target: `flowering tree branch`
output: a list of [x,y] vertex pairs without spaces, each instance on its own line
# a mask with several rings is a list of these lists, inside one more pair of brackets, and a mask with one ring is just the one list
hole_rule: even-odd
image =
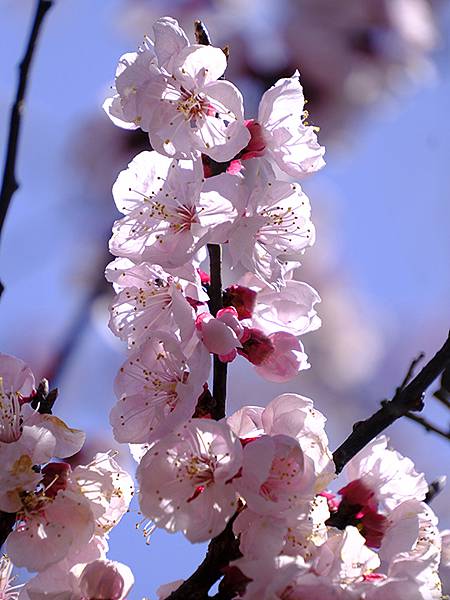
[[351,434],[333,454],[337,474],[340,473],[343,468],[349,461],[354,456],[373,439],[399,418],[408,414],[412,411],[421,411],[423,407],[423,396],[426,390],[445,369],[450,363],[450,335],[442,347],[412,381],[408,383],[417,359],[414,362],[401,386],[397,390],[392,400],[382,402],[382,408],[366,420],[356,423]]
[[[28,82],[29,73],[39,33],[46,14],[53,4],[52,0],[39,0],[36,10],[25,54],[19,66],[19,80],[15,100],[11,110],[7,148],[0,198],[0,236],[2,230],[8,209],[13,195],[19,186],[16,175],[16,164],[19,138],[26,91]],[[0,282],[0,295],[4,289]]]

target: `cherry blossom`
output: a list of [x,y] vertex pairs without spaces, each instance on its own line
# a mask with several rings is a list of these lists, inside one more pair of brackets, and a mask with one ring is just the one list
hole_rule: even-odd
[[187,420],[193,415],[198,398],[203,390],[203,385],[207,381],[210,365],[209,352],[199,343],[189,360],[186,358],[176,338],[164,332],[152,333],[152,338],[130,356],[121,368],[115,382],[115,390],[118,400],[111,412],[110,419],[115,438],[120,442],[130,442],[134,443],[151,442],[162,437]]
[[221,49],[210,46],[193,45],[182,49],[172,61],[172,77],[166,77],[162,85],[159,100],[153,103],[148,130],[152,148],[165,155],[180,158],[189,158],[201,152],[220,162],[230,160],[250,141],[250,134],[244,123],[242,95],[236,87],[228,81],[217,81],[224,73],[226,66],[226,57]]
[[181,267],[193,256],[198,249],[200,239],[215,226],[233,218],[235,211],[229,200],[216,190],[218,181],[228,176],[224,174],[207,180],[203,185],[201,162],[197,161],[173,161],[155,152],[143,151],[131,162],[127,170],[121,172],[113,188],[113,193],[117,207],[126,216],[115,223],[110,248],[113,254],[127,257],[137,262],[144,260],[157,264],[166,269]]
[[247,159],[262,156],[273,159],[281,170],[294,177],[302,177],[318,170],[325,165],[323,158],[325,149],[318,143],[315,128],[305,123],[304,98],[298,70],[292,77],[278,80],[262,97],[259,107],[258,117],[256,121],[250,121],[247,125],[251,133],[251,141],[241,154],[241,159]]
[[424,500],[428,487],[423,474],[416,472],[412,461],[388,447],[388,439],[384,436],[379,436],[358,453],[346,466],[343,473],[350,482],[358,481],[367,489],[371,491],[374,501],[378,503],[382,509],[392,510],[401,502],[414,499]]
[[78,465],[73,472],[73,477],[84,497],[88,499],[95,518],[95,535],[107,535],[114,526],[116,526],[128,509],[129,505],[134,494],[134,485],[131,477],[112,457],[110,453],[98,453],[91,462],[84,466]]
[[322,491],[333,478],[335,472],[331,454],[328,448],[328,440],[324,430],[325,418],[320,412],[313,408],[313,402],[308,398],[295,394],[282,394],[273,400],[264,408],[251,406],[240,409],[226,420],[232,429],[241,439],[256,438],[262,435],[274,436],[283,435],[289,436],[297,440],[304,454],[308,459],[305,464],[311,468],[314,474],[309,473],[304,476],[314,480],[314,494]]
[[8,443],[16,441],[20,437],[22,424],[21,415],[21,405],[25,398],[31,395],[34,390],[35,380],[30,368],[21,360],[9,355],[4,354],[0,354],[0,442]]
[[196,327],[200,338],[210,353],[217,354],[221,362],[228,362],[233,360],[237,354],[237,349],[241,347],[241,340],[244,340],[246,334],[245,329],[239,321],[237,312],[234,308],[228,307],[218,311],[215,319],[209,312],[201,312],[196,319]]
[[157,329],[179,332],[182,339],[187,339],[192,336],[194,329],[195,314],[191,304],[192,300],[203,302],[208,299],[207,294],[202,290],[198,273],[196,284],[171,275],[158,266],[145,263],[135,265],[126,259],[116,259],[107,269],[107,276],[110,281],[115,281],[119,292],[110,306],[111,316],[109,326],[115,335],[121,339],[128,342],[129,346],[139,346],[147,340],[151,331]]
[[143,116],[146,115],[148,99],[143,91],[160,81],[160,74],[157,68],[157,61],[151,40],[146,38],[137,52],[126,53],[120,57],[115,77],[114,95],[105,100],[103,108],[115,125],[127,129],[136,129],[141,126],[146,131],[148,127],[148,120],[143,121]]
[[259,158],[259,163],[251,177],[242,181],[239,191],[239,199],[235,201],[239,219],[222,235],[227,244],[233,266],[241,265],[273,289],[278,289],[285,284],[284,274],[288,268],[283,264],[289,261],[298,261],[306,248],[314,243],[315,235],[314,227],[310,219],[310,206],[308,198],[303,192],[298,184],[276,180],[270,167]]
[[239,280],[242,286],[247,286],[256,294],[254,306],[251,316],[252,324],[267,334],[282,331],[298,336],[317,330],[321,326],[321,321],[316,312],[315,305],[321,301],[317,292],[306,283],[287,278],[284,286],[279,290],[275,291],[251,274],[248,274]]
[[66,478],[63,489],[58,489],[55,496],[52,492],[52,484],[39,491],[21,495],[22,505],[17,515],[16,527],[9,535],[7,541],[7,552],[16,566],[23,566],[32,571],[40,571],[63,559],[74,545],[80,547],[88,543],[94,533],[95,527],[95,518],[89,501],[82,493],[72,478]]
[[79,585],[82,597],[98,600],[122,600],[129,592],[134,583],[134,578],[130,568],[122,563],[99,559],[86,565],[80,576]]
[[296,377],[299,372],[310,367],[303,346],[296,336],[283,331],[271,333],[268,337],[269,342],[274,350],[264,358],[256,367],[256,371],[264,378],[270,381],[281,383],[289,381]]
[[140,490],[139,495],[140,508],[144,515],[153,520],[156,526],[165,528],[169,532],[182,531],[191,542],[205,541],[220,533],[237,508],[238,499],[233,481],[242,465],[242,450],[240,442],[227,425],[206,419],[192,419],[175,433],[170,434],[149,449],[142,459],[136,472]]

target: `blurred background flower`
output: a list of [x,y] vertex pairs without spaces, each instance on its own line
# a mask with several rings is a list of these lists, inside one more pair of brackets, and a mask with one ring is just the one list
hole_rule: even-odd
[[[433,352],[442,342],[449,327],[449,194],[450,116],[449,3],[420,0],[279,0],[70,0],[55,2],[44,28],[33,69],[18,163],[21,188],[14,198],[0,249],[0,276],[6,287],[0,306],[0,349],[26,359],[38,376],[47,376],[60,387],[59,409],[61,416],[90,434],[89,452],[116,445],[111,436],[107,415],[113,402],[112,382],[125,350],[107,330],[107,308],[112,293],[103,278],[111,222],[117,217],[110,192],[116,174],[149,142],[145,133],[117,130],[99,108],[113,78],[118,56],[137,47],[155,19],[167,14],[178,18],[190,36],[194,18],[204,20],[216,45],[230,45],[228,77],[243,90],[248,117],[254,116],[261,94],[278,79],[300,69],[311,123],[320,127],[320,142],[327,144],[327,168],[306,184],[318,233],[317,245],[308,252],[299,276],[320,291],[322,328],[303,339],[312,367],[286,386],[262,382],[245,361],[232,363],[229,399],[230,411],[249,401],[263,405],[276,395],[288,390],[311,396],[329,420],[328,431],[333,449],[345,438],[354,422],[373,412],[382,398],[392,394],[417,351]],[[146,548],[144,537],[133,531],[141,516],[132,512],[112,535],[110,559],[128,560],[136,573],[135,597],[154,596],[158,585],[189,574],[202,558],[204,546],[191,547],[183,538],[156,532]],[[1,141],[6,140],[7,115],[15,90],[17,67],[34,7],[33,0],[3,0],[0,36],[4,59],[0,75]],[[413,459],[429,480],[448,472],[450,444],[405,420],[388,431],[394,445]],[[424,413],[440,424],[449,422],[449,413],[430,396]],[[444,492],[433,502],[444,526],[450,526],[449,492]],[[131,467],[126,447],[120,454]]]

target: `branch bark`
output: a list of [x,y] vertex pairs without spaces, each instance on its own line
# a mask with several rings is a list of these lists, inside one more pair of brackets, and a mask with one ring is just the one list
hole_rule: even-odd
[[[9,127],[6,156],[1,190],[0,193],[0,237],[12,197],[19,187],[16,174],[16,165],[19,139],[26,92],[28,83],[30,69],[39,33],[46,14],[53,4],[53,0],[39,0],[36,10],[25,53],[23,58],[19,66],[19,77],[17,90],[15,100],[11,109]],[[3,290],[2,284],[0,282],[0,296]]]
[[214,538],[210,542],[206,556],[204,560],[193,574],[175,591],[169,596],[167,600],[205,600],[209,599],[208,592],[214,583],[222,577],[224,568],[232,561],[238,559],[241,555],[239,548],[239,542],[236,538],[232,529],[234,521],[238,513],[236,513],[233,518],[229,521],[224,531]]
[[[219,244],[207,244],[210,262],[210,283],[208,291],[210,298],[209,307],[212,315],[216,316],[217,312],[223,307],[221,270],[221,248]],[[225,409],[227,386],[227,363],[224,363],[214,354],[213,365],[213,396],[215,403],[212,415],[214,419],[219,420],[225,417]]]
[[[383,402],[380,410],[367,419],[355,424],[352,432],[349,436],[333,454],[337,474],[340,473],[343,468],[349,461],[354,456],[373,439],[399,418],[406,415],[412,411],[421,411],[423,407],[423,396],[426,390],[445,369],[450,363],[450,334],[442,347],[436,354],[423,368],[415,378],[407,384],[408,376],[403,383],[397,390],[392,400]],[[411,375],[411,368],[407,373]]]

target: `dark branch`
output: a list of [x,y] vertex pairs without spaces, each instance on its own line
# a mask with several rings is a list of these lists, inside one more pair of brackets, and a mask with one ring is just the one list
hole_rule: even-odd
[[9,513],[0,511],[0,548],[2,547],[6,540],[13,527],[16,520],[16,513]]
[[167,600],[207,600],[210,588],[222,577],[224,568],[232,561],[238,559],[241,555],[239,548],[239,542],[234,535],[232,528],[235,519],[238,513],[229,521],[223,532],[211,540],[205,559],[203,561],[194,573],[175,591],[169,596]]
[[[208,248],[210,263],[210,284],[208,289],[208,293],[210,297],[209,307],[212,315],[215,316],[219,310],[223,308],[222,284],[221,275],[221,247],[217,244],[208,244]],[[217,421],[225,416],[225,406],[227,386],[227,363],[220,361],[218,357],[214,354],[213,364],[213,396],[215,403],[214,411],[212,415]]]
[[[399,418],[412,411],[419,411],[423,409],[423,396],[426,390],[444,370],[450,363],[450,335],[442,347],[433,358],[429,361],[412,381],[398,388],[393,399],[382,403],[382,408],[366,420],[360,422],[355,425],[352,432],[349,436],[333,454],[337,474],[339,473],[348,462],[355,455],[373,439]],[[412,371],[411,367],[408,372],[408,378]]]
[[[19,186],[16,175],[16,164],[19,138],[21,127],[21,121],[24,109],[24,104],[28,81],[30,68],[32,61],[36,44],[42,23],[47,12],[53,4],[52,0],[39,0],[33,22],[25,54],[19,67],[19,80],[15,100],[11,110],[5,163],[1,190],[0,195],[0,236],[12,197]],[[0,285],[0,295],[4,287]]]
[[211,40],[208,32],[206,27],[202,21],[196,20],[194,23],[194,31],[196,42],[197,44],[206,45],[211,45]]
[[430,504],[433,499],[445,488],[446,480],[446,476],[442,476],[430,483],[428,491],[425,497],[425,503]]
[[425,418],[414,414],[414,413],[409,412],[405,414],[407,418],[419,424],[428,432],[432,432],[450,441],[450,429],[447,429],[446,431],[431,423]]

